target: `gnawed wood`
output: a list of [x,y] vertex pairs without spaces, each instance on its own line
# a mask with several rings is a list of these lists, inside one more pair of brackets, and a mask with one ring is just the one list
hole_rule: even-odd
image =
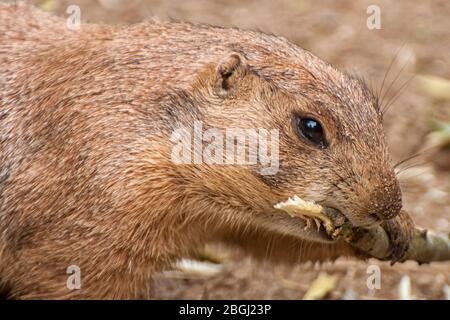
[[[324,210],[325,213],[333,222],[334,229],[328,228],[327,230],[330,236],[335,239],[339,238],[343,239],[359,250],[375,258],[382,260],[389,260],[391,254],[389,237],[386,231],[380,226],[370,229],[356,228],[351,226],[350,222],[346,220],[342,223],[341,216],[336,214],[330,210]],[[427,263],[435,261],[450,261],[450,233],[439,233],[429,230],[415,228],[409,247],[405,254],[399,261],[413,260],[422,263]]]
[[[348,219],[335,210],[325,208],[321,208],[321,212],[317,212],[318,204],[308,202],[296,197],[285,202],[277,204],[275,208],[285,211],[294,216],[297,210],[299,217],[303,218],[308,216],[321,220],[329,236],[335,240],[342,239],[360,251],[372,257],[382,260],[390,260],[391,254],[391,248],[389,236],[383,227],[379,226],[369,229],[365,229],[352,226]],[[450,233],[439,233],[429,230],[415,228],[412,239],[406,252],[398,261],[401,262],[408,260],[413,260],[419,263],[427,263],[435,261],[450,261]],[[315,210],[309,216],[308,212],[311,207]]]

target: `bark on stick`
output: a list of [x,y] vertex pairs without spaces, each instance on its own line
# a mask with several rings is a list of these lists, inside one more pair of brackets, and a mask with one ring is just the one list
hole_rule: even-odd
[[[370,229],[355,228],[351,226],[349,222],[336,221],[335,216],[326,211],[326,215],[338,225],[333,225],[334,229],[328,229],[330,235],[335,239],[339,238],[343,239],[356,248],[372,257],[382,260],[390,260],[391,249],[390,248],[390,240],[386,231],[380,226]],[[439,233],[429,230],[420,229],[416,227],[413,232],[413,237],[408,249],[404,255],[399,261],[413,260],[419,263],[428,263],[436,261],[450,261],[450,233]]]

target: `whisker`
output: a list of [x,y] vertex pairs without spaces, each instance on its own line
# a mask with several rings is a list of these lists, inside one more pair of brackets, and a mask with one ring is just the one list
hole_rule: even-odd
[[422,155],[423,155],[423,151],[421,151],[416,153],[415,153],[399,161],[394,165],[394,169],[395,169],[401,165],[405,163]]
[[[418,162],[412,163],[409,165],[405,167],[399,169],[399,170],[395,172],[396,177],[400,180],[404,180],[406,178],[402,176],[402,172],[403,173],[413,168],[418,168],[423,167],[431,163],[431,159],[428,159],[421,162]],[[411,178],[411,176],[406,177],[409,178]],[[413,178],[415,177],[413,176],[412,176]]]
[[399,169],[396,173],[396,175],[399,175],[404,172],[412,168],[419,167],[426,165],[432,162],[430,161],[432,160],[423,160],[425,161],[413,163],[405,167]]
[[[412,182],[414,187],[414,179],[415,181],[418,177],[422,176],[428,172],[424,171],[421,171],[423,172],[419,172],[413,175],[411,175],[407,177],[401,177],[403,176],[397,177],[397,178],[400,183],[400,184],[402,187],[409,183],[410,187]],[[427,162],[420,164],[418,164],[417,167],[420,167],[429,162],[428,160]],[[416,166],[410,166],[410,167],[406,169],[410,169],[416,167]]]
[[388,96],[387,95],[392,87],[395,83],[398,78],[401,74],[404,69],[408,64],[410,61],[412,57],[412,55],[410,55],[408,59],[403,65],[400,69],[396,76],[390,83],[386,91],[382,97],[382,101],[384,101],[384,98]]
[[383,109],[382,112],[383,114],[386,113],[393,104],[401,95],[404,91],[401,91],[408,86],[410,82],[414,79],[415,75],[414,73],[408,80],[403,83],[392,98],[391,98]]
[[[398,56],[398,55],[400,52],[404,47],[407,41],[405,40],[401,46],[399,48],[395,54],[392,58],[386,71],[381,84],[379,93],[378,94],[379,97],[381,97],[385,82],[386,81],[394,62]],[[382,102],[383,98],[382,100],[381,98],[381,104]],[[387,93],[386,91],[385,95]],[[388,89],[387,91],[389,91]],[[383,96],[384,98],[384,95]]]
[[[409,169],[415,167],[426,164],[427,164],[431,161],[428,159],[423,159],[421,160],[417,159],[418,157],[413,158],[419,160],[411,163],[405,162],[403,167],[398,168],[397,172],[399,173]],[[412,160],[411,158],[410,160]]]
[[415,153],[399,161],[394,165],[394,169],[407,162],[420,156],[423,156],[437,148],[436,146],[431,146],[433,147],[430,147]]

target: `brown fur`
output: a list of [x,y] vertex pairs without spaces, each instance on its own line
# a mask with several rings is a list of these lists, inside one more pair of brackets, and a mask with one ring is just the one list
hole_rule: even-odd
[[[357,225],[371,225],[379,218],[394,218],[401,206],[400,190],[391,166],[383,132],[381,115],[375,98],[360,80],[342,73],[308,52],[279,37],[255,32],[180,23],[146,23],[124,27],[83,24],[78,32],[66,29],[65,20],[48,15],[28,6],[0,4],[0,278],[12,298],[144,298],[153,273],[166,267],[177,258],[188,255],[206,241],[220,240],[239,244],[257,256],[289,261],[322,260],[355,253],[344,244],[323,242],[311,231],[304,231],[302,220],[288,218],[272,208],[274,204],[295,194],[341,210]],[[170,133],[179,126],[192,126],[193,120],[201,120],[206,127],[276,128],[280,130],[280,171],[274,176],[262,176],[256,168],[244,166],[175,165],[170,159]],[[292,128],[291,117],[294,112],[313,114],[323,123],[330,145],[326,150],[320,150],[302,142]],[[66,289],[66,268],[73,263],[81,268],[81,290]]]

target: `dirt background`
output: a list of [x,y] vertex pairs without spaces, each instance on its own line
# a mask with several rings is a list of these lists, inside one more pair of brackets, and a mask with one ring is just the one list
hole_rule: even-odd
[[[450,123],[450,101],[437,99],[422,89],[418,80],[421,75],[433,75],[450,80],[450,2],[446,0],[422,1],[319,1],[315,0],[247,1],[217,1],[195,0],[171,1],[70,0],[66,1],[30,1],[48,10],[65,17],[67,5],[76,4],[81,8],[81,21],[126,24],[155,19],[160,20],[174,19],[259,30],[283,36],[340,68],[363,76],[374,90],[378,92],[389,65],[391,66],[383,91],[386,103],[399,92],[399,96],[385,117],[385,127],[395,162],[425,149],[422,155],[404,165],[405,170],[400,174],[404,195],[405,208],[412,214],[417,225],[443,231],[450,231],[450,151],[429,149],[428,136],[436,119]],[[151,294],[154,299],[176,298],[211,299],[301,299],[321,271],[338,277],[337,285],[326,298],[333,299],[399,299],[399,280],[406,275],[411,279],[411,298],[424,299],[450,299],[450,263],[442,263],[420,266],[412,262],[393,266],[373,260],[365,262],[341,259],[336,262],[319,265],[277,266],[266,263],[257,263],[241,252],[216,246],[210,248],[211,253],[223,255],[222,270],[214,275],[198,277],[176,274],[158,276]],[[367,8],[372,3],[381,8],[381,30],[369,30],[366,25]],[[367,267],[371,264],[381,267],[381,289],[369,290],[366,285]]]

